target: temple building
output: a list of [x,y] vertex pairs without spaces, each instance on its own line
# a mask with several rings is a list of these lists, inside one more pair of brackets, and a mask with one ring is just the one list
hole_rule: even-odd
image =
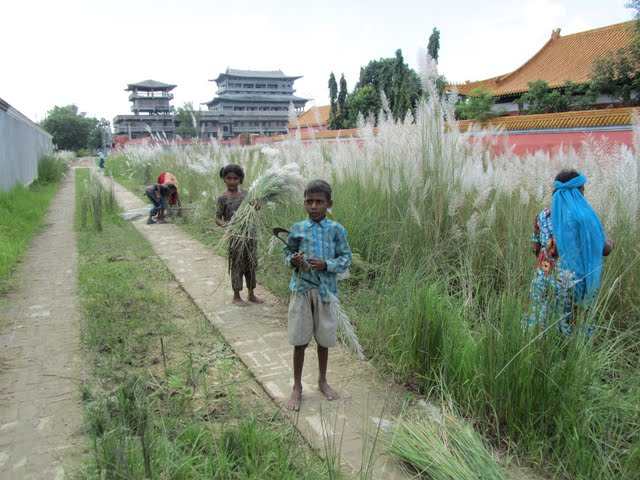
[[[547,82],[551,89],[563,89],[567,80],[579,85],[587,84],[592,76],[595,61],[630,44],[635,21],[630,21],[568,35],[561,37],[559,28],[553,30],[551,37],[539,51],[519,68],[511,72],[484,80],[454,85],[462,97],[472,96],[475,89],[481,86],[492,94],[496,103],[493,109],[508,114],[518,114],[517,101],[522,94],[529,91],[528,82],[543,80]],[[597,108],[616,106],[615,100],[607,96],[601,96],[591,106]]]
[[216,96],[210,101],[205,103],[209,109],[200,113],[200,127],[204,138],[228,139],[246,134],[250,135],[271,136],[281,133],[286,133],[289,120],[289,108],[291,103],[297,115],[303,112],[307,99],[296,96],[293,84],[301,76],[287,76],[281,70],[273,71],[262,71],[240,70],[227,68],[226,72],[221,74],[214,80],[217,84]]
[[175,135],[174,108],[170,103],[173,98],[171,91],[177,86],[152,80],[146,80],[138,83],[128,84],[126,91],[130,91],[129,99],[132,103],[131,110],[133,115],[117,115],[113,121],[116,144],[119,138],[130,140],[153,136],[172,141]]

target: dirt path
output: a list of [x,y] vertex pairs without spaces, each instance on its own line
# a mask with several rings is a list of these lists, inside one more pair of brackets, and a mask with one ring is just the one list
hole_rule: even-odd
[[82,435],[83,415],[80,404],[79,382],[83,379],[79,324],[80,318],[78,300],[76,296],[77,256],[73,223],[75,201],[74,190],[74,175],[70,174],[55,197],[45,220],[46,227],[34,239],[25,257],[14,274],[18,286],[0,303],[0,479],[64,479],[83,454],[84,442]]
[[[133,223],[137,229],[147,237],[158,256],[162,259],[183,288],[208,319],[226,339],[266,392],[278,403],[283,404],[288,397],[292,383],[292,348],[288,342],[286,327],[286,305],[267,291],[258,287],[257,294],[266,300],[265,305],[240,308],[231,304],[232,292],[225,261],[175,225],[169,224],[146,225],[145,217]],[[327,402],[316,387],[317,371],[317,359],[314,348],[308,348],[303,375],[303,394],[301,411],[291,419],[304,437],[324,455],[327,447],[340,455],[343,463],[356,472],[369,461],[370,449],[380,418],[397,409],[407,393],[388,379],[382,378],[369,364],[360,361],[342,346],[331,350],[329,362],[328,379],[341,393],[341,400],[332,402]],[[385,457],[379,454],[379,447],[372,461],[374,474],[369,478],[386,479],[407,478]],[[136,209],[145,205],[141,199],[119,185],[113,184],[118,204],[126,210]],[[108,185],[112,180],[104,178]]]

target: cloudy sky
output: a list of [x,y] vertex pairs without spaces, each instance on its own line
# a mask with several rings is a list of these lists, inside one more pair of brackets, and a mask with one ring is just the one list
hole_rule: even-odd
[[292,2],[288,0],[55,0],[23,0],[3,3],[0,32],[0,97],[37,122],[54,106],[74,103],[90,116],[112,120],[115,115],[131,113],[126,85],[148,79],[179,85],[173,90],[175,107],[191,101],[195,106],[212,99],[217,85],[210,81],[227,68],[277,70],[304,77],[295,83],[298,95],[314,100],[306,106],[328,104],[327,82],[330,72],[344,73],[350,90],[358,79],[359,68],[373,59],[392,56],[401,47],[405,60],[416,70],[418,49],[425,47],[434,26],[441,30],[439,71],[450,81],[478,80],[513,71],[543,46],[554,28],[560,27],[563,35],[629,20],[634,12],[625,7],[626,0],[459,0],[450,2],[438,0],[325,0],[318,2]]

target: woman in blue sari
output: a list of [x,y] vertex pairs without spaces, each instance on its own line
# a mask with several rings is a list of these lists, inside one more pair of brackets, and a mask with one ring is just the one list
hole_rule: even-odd
[[[530,289],[530,311],[523,319],[523,328],[537,327],[546,329],[551,318],[559,319],[559,328],[567,337],[573,333],[575,322],[575,311],[578,306],[588,307],[594,300],[600,285],[603,263],[602,257],[608,255],[613,248],[613,242],[606,238],[600,219],[584,196],[584,185],[587,180],[583,174],[573,170],[563,170],[555,178],[551,209],[544,209],[536,218],[534,224],[533,251],[537,258],[537,267]],[[593,332],[594,326],[590,325],[587,330],[587,336]]]

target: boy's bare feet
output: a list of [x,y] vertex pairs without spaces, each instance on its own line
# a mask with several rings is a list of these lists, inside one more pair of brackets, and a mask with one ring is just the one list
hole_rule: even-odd
[[323,394],[327,400],[331,401],[340,398],[340,395],[325,381],[317,383],[320,390]]
[[298,387],[294,386],[292,392],[288,401],[286,407],[289,410],[295,411],[299,411],[300,407],[301,400],[302,386]]
[[258,297],[252,292],[250,294],[249,292],[248,299],[249,301],[257,304],[263,304],[264,302],[263,300]]
[[245,307],[249,306],[250,304],[239,297],[234,297],[233,302],[236,306]]

